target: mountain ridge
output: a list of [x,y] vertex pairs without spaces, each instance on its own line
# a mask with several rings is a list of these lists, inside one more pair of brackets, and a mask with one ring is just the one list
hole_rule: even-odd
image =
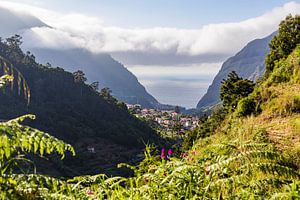
[[203,109],[214,105],[220,102],[219,93],[220,95],[220,88],[222,80],[226,78],[228,74],[232,71],[236,71],[241,77],[253,80],[257,79],[263,75],[265,71],[265,57],[269,50],[268,44],[276,33],[275,32],[262,39],[256,39],[250,42],[241,50],[236,54],[228,59],[223,63],[221,68],[215,77],[212,83],[209,87],[207,91],[204,95],[199,101],[197,105],[197,109]]
[[112,94],[119,100],[127,103],[134,104],[140,104],[144,107],[148,107],[150,108],[157,107],[159,103],[153,96],[148,93],[143,85],[139,83],[138,79],[119,62],[115,60],[108,54],[93,54],[86,50],[80,49],[59,50],[47,49],[32,49],[32,51],[36,56],[38,61],[42,63],[51,63],[51,65],[63,67],[65,70],[70,71],[82,70],[86,75],[89,83],[93,82],[98,81],[101,88],[108,87],[112,90]]
[[[118,100],[133,104],[139,103],[144,107],[152,108],[159,107],[159,103],[152,95],[147,92],[145,88],[131,72],[123,65],[108,54],[104,53],[97,54],[89,51],[83,48],[73,48],[60,50],[42,47],[36,48],[38,47],[26,47],[24,50],[32,52],[40,63],[50,63],[54,66],[58,66],[72,72],[76,71],[80,69],[87,75],[88,81],[93,82],[98,81],[101,88],[107,87],[111,89],[114,95]],[[15,34],[22,35],[27,30],[37,27],[45,27],[52,28],[37,18],[27,14],[13,12],[5,8],[0,8],[0,26],[5,27],[5,29],[0,29],[0,36],[5,37],[9,37]],[[25,46],[31,46],[25,43],[28,41],[24,41]],[[28,30],[26,34],[29,34]]]

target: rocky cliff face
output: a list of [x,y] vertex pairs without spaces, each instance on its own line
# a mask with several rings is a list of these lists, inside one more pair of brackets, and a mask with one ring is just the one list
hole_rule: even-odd
[[222,80],[227,78],[228,74],[232,71],[236,71],[238,75],[244,78],[255,80],[264,74],[265,70],[265,57],[269,50],[268,44],[276,33],[276,32],[266,37],[261,39],[257,39],[250,42],[239,52],[234,56],[225,61],[222,66],[220,70],[209,87],[206,94],[202,97],[197,106],[199,109],[208,107],[216,104],[220,101],[219,96],[220,92],[220,88]]

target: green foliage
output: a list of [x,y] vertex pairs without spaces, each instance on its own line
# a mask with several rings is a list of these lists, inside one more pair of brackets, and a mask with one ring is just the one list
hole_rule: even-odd
[[111,94],[112,92],[109,88],[105,87],[107,88],[102,88],[100,92],[100,96],[108,102],[108,103],[113,104],[117,104],[117,102],[118,102],[116,98],[114,98]]
[[278,33],[272,40],[269,46],[270,48],[270,53],[267,55],[266,60],[266,65],[267,75],[271,73],[276,65],[276,61],[280,61],[282,59],[286,58],[295,48],[300,42],[300,16],[296,15],[294,18],[292,15],[288,15],[285,20],[280,23]]
[[295,67],[300,64],[300,48],[298,45],[292,52],[286,59],[276,60],[274,61],[274,65],[273,72],[269,75],[267,81],[266,79],[266,84],[269,85],[281,83],[285,82],[296,83],[300,83],[300,72],[299,67]]
[[293,101],[292,112],[296,113],[300,113],[300,95],[295,95],[297,96],[293,96]]
[[84,72],[80,70],[79,70],[75,72],[73,72],[74,80],[75,82],[79,83],[83,83],[88,80],[87,79],[85,76]]
[[20,122],[22,122],[26,119],[35,119],[35,115],[25,115],[15,119],[0,123],[1,142],[0,147],[0,161],[9,160],[11,156],[15,153],[19,154],[22,152],[32,152],[41,156],[43,156],[46,154],[50,154],[56,152],[64,158],[65,154],[63,153],[66,151],[70,151],[75,155],[74,149],[70,145],[66,144],[62,141],[55,138],[43,132],[28,126],[21,125]]
[[[285,116],[289,115],[293,113],[299,113],[299,89],[298,85],[300,82],[300,70],[299,66],[300,62],[300,48],[298,45],[292,52],[291,54],[284,59],[274,61],[274,67],[272,72],[264,79],[250,96],[255,102],[257,108],[263,109],[266,115],[275,116]],[[257,110],[253,113],[257,114]]]
[[224,108],[228,110],[230,112],[235,110],[239,100],[243,98],[248,96],[249,94],[253,92],[255,84],[251,81],[240,77],[236,74],[237,73],[233,71],[229,74],[227,79],[222,81],[222,84],[220,90],[220,99],[222,100]]
[[256,103],[254,99],[248,96],[248,97],[241,99],[238,103],[237,108],[235,114],[236,112],[237,116],[244,117],[242,116],[247,116],[255,113],[256,111],[256,107],[257,107]]
[[4,75],[0,77],[0,88],[4,88],[8,84],[13,81],[13,78],[9,75]]
[[[297,196],[299,192],[299,174],[296,169],[289,165],[289,161],[277,152],[271,149],[268,143],[260,143],[249,141],[242,143],[238,142],[213,144],[206,148],[205,156],[205,160],[192,154],[187,157],[182,159],[172,158],[167,163],[165,160],[161,161],[158,157],[149,153],[149,149],[146,150],[146,159],[137,167],[132,169],[136,170],[135,177],[127,178],[118,177],[108,178],[104,176],[87,176],[77,177],[68,181],[68,183],[75,184],[73,194],[86,194],[89,190],[90,198],[99,199],[107,198],[110,199],[221,199],[260,199],[275,198],[275,193],[279,196],[280,194]],[[218,154],[223,151],[223,155]]]
[[212,113],[209,117],[205,115],[204,116],[200,118],[198,127],[192,130],[187,132],[182,145],[183,150],[188,150],[193,146],[194,142],[201,138],[207,137],[211,135],[215,132],[218,127],[220,127],[226,115],[226,110],[222,107],[216,107]]

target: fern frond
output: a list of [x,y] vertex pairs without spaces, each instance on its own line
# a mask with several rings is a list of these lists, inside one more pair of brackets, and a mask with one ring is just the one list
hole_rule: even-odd
[[240,154],[241,156],[242,157],[253,160],[268,160],[273,162],[278,161],[285,161],[286,159],[280,154],[276,152],[267,150],[252,150],[254,151],[249,151],[243,152]]
[[220,144],[216,144],[210,145],[213,147],[220,150],[226,150],[230,149],[235,150],[237,149],[237,147],[235,143],[218,143]]
[[256,162],[254,159],[262,161],[263,160],[268,160],[274,162],[285,160],[283,159],[285,158],[276,152],[272,151],[260,151],[254,150],[256,151],[251,151],[243,152],[235,156],[232,156],[228,158],[228,156],[224,156],[219,158],[217,163],[215,163],[207,167],[208,171],[214,171],[219,170],[225,167],[234,162],[240,161],[238,162],[242,164],[245,163],[249,160],[253,161],[251,162]]
[[226,158],[224,159],[221,158],[219,159],[220,161],[211,165],[206,167],[206,170],[211,172],[212,171],[222,170],[223,168],[227,166],[231,163],[235,161],[239,160],[244,157],[240,154],[239,155],[231,157],[228,158],[227,156],[223,158]]
[[255,150],[263,148],[261,147],[266,147],[270,145],[269,143],[261,143],[251,142],[247,142],[245,143],[240,145],[240,148],[242,148],[250,150]]
[[67,182],[71,184],[78,185],[87,185],[103,183],[108,177],[104,174],[98,174],[100,175],[89,176],[91,175],[81,176],[73,177],[72,179],[68,179]]
[[33,119],[36,117],[33,115],[25,115],[18,118],[5,122],[0,123],[0,138],[2,139],[0,142],[0,160],[3,160],[3,158],[9,159],[13,152],[21,152],[19,151],[27,152],[31,152],[41,155],[39,156],[43,156],[46,154],[50,154],[55,152],[62,156],[61,158],[63,159],[66,151],[70,151],[75,156],[75,152],[72,146],[63,142],[63,141],[56,138],[48,134],[28,126],[22,125],[18,123],[21,122],[28,118]]
[[[30,174],[14,174],[6,176],[12,178],[13,180],[17,182],[17,186],[14,188],[16,192],[17,193],[22,195],[20,196],[27,196],[31,194],[33,194],[35,198],[49,199],[51,197],[64,197],[71,193],[72,190],[71,185],[66,182],[56,178],[50,177],[44,175]],[[69,199],[71,198],[66,198]]]
[[252,163],[254,164],[249,164],[249,165],[252,169],[256,169],[261,171],[266,174],[270,174],[282,177],[291,178],[291,179],[295,178],[299,178],[300,176],[298,172],[294,169],[287,166],[285,166],[275,163]]
[[250,178],[250,177],[245,174],[241,174],[239,175],[235,175],[228,178],[216,179],[218,180],[213,181],[210,185],[210,187],[221,186],[238,185],[244,184],[248,182]]
[[[293,199],[293,197],[291,193],[287,192],[282,192],[280,193],[276,193],[271,196],[270,200],[280,200]],[[300,198],[300,196],[297,197]]]
[[292,182],[291,180],[275,178],[268,178],[264,179],[256,180],[253,182],[249,183],[249,186],[254,190],[258,190],[262,191],[267,190],[265,189],[271,187],[275,188],[278,188],[278,191],[282,186],[283,185],[290,184]]

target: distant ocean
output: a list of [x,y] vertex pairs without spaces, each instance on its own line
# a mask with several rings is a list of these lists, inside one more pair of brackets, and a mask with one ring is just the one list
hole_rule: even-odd
[[151,81],[140,80],[141,83],[145,86],[147,91],[152,95],[161,103],[173,105],[179,105],[188,108],[195,108],[197,104],[200,99],[205,93],[210,83],[210,80],[201,79],[196,82],[190,83],[183,82],[167,81],[157,81],[149,82]]
[[137,76],[140,83],[144,85],[147,91],[152,95],[161,103],[173,105],[177,105],[182,106],[188,108],[195,108],[197,104],[200,99],[205,93],[212,82],[219,69],[221,65],[220,63],[215,63],[210,65],[208,69],[202,66],[196,67],[195,66],[189,67],[176,67],[154,66],[137,66],[129,68],[128,69]]

